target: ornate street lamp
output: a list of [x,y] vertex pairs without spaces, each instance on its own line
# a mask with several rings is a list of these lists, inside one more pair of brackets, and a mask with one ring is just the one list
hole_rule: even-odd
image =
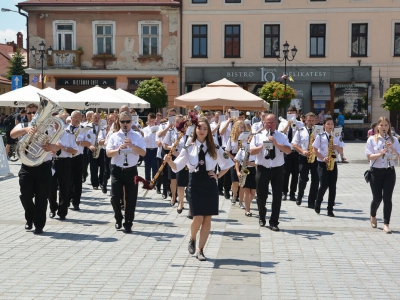
[[[43,61],[46,60],[45,55],[43,54],[47,54],[51,56],[53,50],[51,46],[46,50],[45,49],[46,46],[43,40],[39,45],[39,49],[37,50],[33,45],[30,49],[30,52],[32,56],[35,61],[41,61],[41,72],[42,82],[41,80],[42,85],[41,87],[43,90],[44,86]],[[39,56],[40,57],[36,58],[36,55],[38,51]]]

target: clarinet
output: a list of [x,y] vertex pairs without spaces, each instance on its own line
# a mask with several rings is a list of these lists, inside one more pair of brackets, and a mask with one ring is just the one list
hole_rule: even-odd
[[[123,166],[127,166],[129,165],[128,162],[127,158],[128,154],[126,153],[124,153],[124,161]],[[126,139],[127,137],[127,128],[128,127],[124,126],[124,135]]]

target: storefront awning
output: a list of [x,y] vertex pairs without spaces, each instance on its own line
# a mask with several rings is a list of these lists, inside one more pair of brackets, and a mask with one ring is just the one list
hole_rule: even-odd
[[328,83],[312,83],[312,100],[315,101],[319,101],[317,100],[324,101],[330,101],[331,99],[331,93],[330,84]]

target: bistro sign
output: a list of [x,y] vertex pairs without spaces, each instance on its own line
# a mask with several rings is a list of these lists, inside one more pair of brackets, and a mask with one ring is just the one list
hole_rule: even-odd
[[67,87],[92,87],[96,86],[103,87],[114,87],[116,83],[116,79],[114,78],[62,78],[57,78],[57,86],[60,87],[60,86]]

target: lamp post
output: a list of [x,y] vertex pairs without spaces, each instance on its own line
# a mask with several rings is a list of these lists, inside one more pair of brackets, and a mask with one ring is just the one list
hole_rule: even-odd
[[53,50],[51,46],[46,50],[45,49],[45,44],[43,40],[39,45],[39,49],[38,50],[39,54],[39,58],[36,58],[36,50],[37,50],[33,45],[30,49],[30,54],[31,52],[32,56],[35,61],[41,61],[41,72],[42,82],[41,80],[42,85],[41,87],[43,90],[44,86],[43,61],[47,59],[45,57],[44,55],[45,53],[51,56]]
[[284,68],[284,76],[285,74],[284,81],[284,117],[286,114],[286,107],[287,105],[286,100],[286,95],[287,77],[287,73],[286,69],[287,65],[287,61],[293,61],[298,51],[295,45],[291,50],[291,59],[289,56],[289,47],[290,45],[286,41],[284,45],[283,46],[284,49],[282,50],[283,54],[283,58],[281,60],[280,57],[280,49],[278,48],[275,49],[275,54],[279,62],[285,61]]

